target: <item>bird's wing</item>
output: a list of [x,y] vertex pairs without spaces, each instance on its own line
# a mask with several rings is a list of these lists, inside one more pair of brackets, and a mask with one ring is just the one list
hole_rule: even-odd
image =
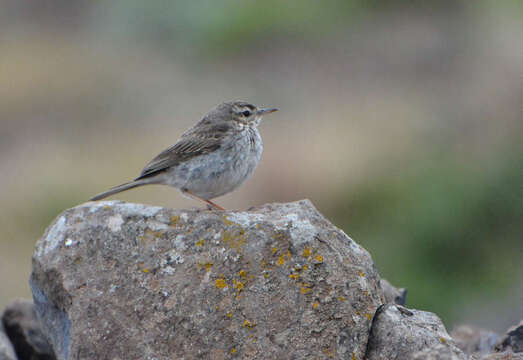
[[155,175],[173,166],[175,166],[187,160],[201,155],[208,154],[220,148],[223,140],[229,133],[232,127],[227,124],[205,124],[200,123],[197,127],[191,129],[182,135],[181,139],[173,145],[163,151],[147,164],[140,174],[135,180],[139,180],[145,178]]

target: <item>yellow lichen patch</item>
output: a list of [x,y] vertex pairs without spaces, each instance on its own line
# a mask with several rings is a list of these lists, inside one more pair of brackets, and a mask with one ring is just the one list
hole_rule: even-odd
[[224,278],[219,278],[215,280],[215,287],[219,289],[222,289],[227,287],[227,284]]
[[255,228],[258,229],[259,229],[259,224],[255,224]]
[[176,226],[180,218],[179,216],[175,215],[174,215],[170,217],[170,226]]
[[295,280],[299,278],[301,276],[298,274],[292,274],[292,273],[288,276],[292,279]]
[[357,315],[361,315],[361,313],[358,309],[356,312]]
[[261,266],[264,267],[268,264],[267,263],[263,258],[261,261]]
[[288,250],[286,254],[287,259],[290,260],[291,258],[291,254],[289,250]]
[[319,304],[316,300],[312,305],[313,309],[317,309],[319,306]]
[[277,253],[278,249],[275,247],[274,246],[271,250],[273,255],[275,255]]
[[269,278],[269,274],[267,273],[268,272],[264,273],[264,278],[267,279]]
[[301,291],[302,294],[305,295],[311,291],[311,289],[306,287],[302,286],[300,291]]
[[369,320],[373,319],[372,318],[372,314],[368,313],[365,313],[365,317]]
[[110,210],[110,206],[108,205],[107,204],[104,208],[107,210]]
[[338,296],[338,300],[341,301],[346,301],[347,299],[347,298],[342,296]]
[[217,304],[215,307],[216,312],[217,311],[219,310],[219,306]]
[[244,283],[240,281],[237,281],[234,286],[235,290],[236,288],[239,294],[243,289],[244,287]]
[[252,322],[248,320],[244,320],[243,325],[245,327],[251,329],[255,327],[256,325],[256,323],[254,322]]
[[445,338],[441,337],[439,338],[441,339],[439,339],[442,344],[446,344],[447,342]]
[[309,257],[311,255],[311,251],[310,247],[307,246],[303,251],[302,256],[305,257]]
[[304,265],[303,265],[302,269],[303,271],[307,271],[308,269],[308,265],[306,264]]
[[355,353],[352,353],[352,359],[350,360],[357,360]]
[[211,269],[213,265],[213,263],[207,262],[203,265],[208,273]]
[[363,272],[361,271],[359,271],[358,274],[360,277],[364,277],[365,276]]
[[243,248],[245,244],[245,234],[235,235],[228,231],[224,231],[222,237],[222,241],[232,249],[234,249],[238,252],[242,252]]
[[196,246],[200,247],[204,245],[204,240],[200,239],[202,240],[198,240],[195,244]]
[[370,295],[368,290],[364,290],[364,294],[367,296],[371,296]]
[[232,352],[230,353],[234,355],[236,353],[236,349],[234,346],[233,348],[231,348],[230,352]]
[[149,273],[149,269],[148,268],[144,268],[141,270],[145,273]]
[[239,225],[234,222],[230,220],[225,216],[223,216],[223,223],[228,226]]
[[226,315],[229,319],[232,318],[232,313],[231,312],[227,312]]
[[317,255],[315,258],[315,260],[319,263],[323,263],[323,257],[321,255]]
[[277,264],[281,266],[282,265],[285,263],[285,259],[284,255],[280,255],[278,259]]
[[247,275],[247,272],[246,271],[242,269],[243,270],[240,270],[238,274],[240,278],[241,277],[243,279],[245,279]]

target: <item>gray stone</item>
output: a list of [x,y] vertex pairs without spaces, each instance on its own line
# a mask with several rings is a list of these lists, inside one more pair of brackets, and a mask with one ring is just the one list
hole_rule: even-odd
[[32,301],[22,299],[18,299],[9,304],[5,309],[2,316],[2,323],[19,359],[22,360],[51,360],[56,359],[52,349],[47,340],[42,330],[41,325],[36,316]]
[[386,302],[404,306],[406,303],[407,290],[404,288],[397,288],[393,286],[385,279],[381,279],[380,284],[384,294]]
[[[383,360],[400,359],[404,360],[419,359],[424,355],[432,359],[467,359],[466,355],[458,348],[447,332],[440,319],[433,313],[409,309],[393,304],[385,304],[378,309],[374,317],[367,348],[367,360]],[[427,352],[419,354],[423,351]]]
[[493,352],[497,343],[499,342],[501,337],[496,333],[486,330],[477,328],[470,326],[462,325],[452,330],[451,335],[459,348],[467,354],[483,355],[488,354]]
[[176,210],[119,202],[91,202],[66,211],[57,218],[36,245],[31,283],[36,309],[59,359],[186,359],[201,358],[224,359],[364,359],[373,313],[384,300],[376,269],[368,252],[322,217],[307,200],[285,204],[270,204],[244,212],[229,212]]
[[2,324],[0,321],[0,360],[17,360],[13,347],[8,337],[6,335]]
[[496,347],[498,350],[503,351],[507,350],[511,351],[515,353],[519,353],[523,352],[523,319],[519,324],[512,327],[508,329],[498,345]]
[[494,353],[486,355],[480,358],[480,360],[523,360],[523,353],[503,352],[501,353]]

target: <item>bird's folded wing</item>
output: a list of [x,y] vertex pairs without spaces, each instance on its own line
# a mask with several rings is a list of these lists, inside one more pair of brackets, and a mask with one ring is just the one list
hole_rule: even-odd
[[230,126],[214,126],[208,125],[197,130],[194,128],[186,132],[178,142],[163,151],[147,164],[139,176],[134,180],[139,180],[148,177],[153,176],[164,171],[169,168],[200,155],[208,154],[220,148],[223,140],[230,131]]

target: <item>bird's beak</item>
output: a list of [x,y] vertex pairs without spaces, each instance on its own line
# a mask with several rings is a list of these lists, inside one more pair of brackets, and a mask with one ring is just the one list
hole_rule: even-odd
[[275,111],[279,111],[278,110],[277,108],[269,108],[265,109],[259,109],[257,113],[259,115],[263,115],[275,112]]

